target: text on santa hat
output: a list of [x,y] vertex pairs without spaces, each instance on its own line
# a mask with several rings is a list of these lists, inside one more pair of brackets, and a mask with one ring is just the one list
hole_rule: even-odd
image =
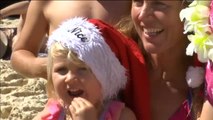
[[75,28],[71,31],[69,30],[67,31],[73,34],[78,38],[81,39],[82,42],[84,42],[88,41],[86,36],[84,33],[83,35],[82,28],[77,27]]

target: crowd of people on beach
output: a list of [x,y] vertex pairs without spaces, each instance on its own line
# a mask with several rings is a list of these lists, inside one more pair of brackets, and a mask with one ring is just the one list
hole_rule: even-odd
[[[0,19],[6,18],[12,15],[19,15],[20,24],[17,28],[17,32],[9,39],[5,31],[1,29],[1,59],[5,59],[5,54],[9,55],[9,59],[14,70],[23,76],[31,78],[39,77],[47,79],[47,90],[48,100],[43,110],[36,115],[33,120],[96,120],[100,119],[107,120],[213,120],[213,28],[213,2],[196,0],[191,1],[183,0],[168,1],[164,0],[148,0],[116,1],[101,0],[97,1],[77,1],[79,0],[65,1],[49,0],[47,1],[20,1],[9,5],[1,6],[0,15]],[[9,48],[11,52],[7,53],[2,46],[6,46],[5,40],[9,40],[11,43]]]

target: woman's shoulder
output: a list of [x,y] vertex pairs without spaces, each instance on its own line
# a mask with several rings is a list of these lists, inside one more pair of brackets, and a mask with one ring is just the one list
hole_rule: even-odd
[[136,117],[132,110],[126,107],[124,107],[121,112],[120,117],[120,119],[118,120],[136,120]]

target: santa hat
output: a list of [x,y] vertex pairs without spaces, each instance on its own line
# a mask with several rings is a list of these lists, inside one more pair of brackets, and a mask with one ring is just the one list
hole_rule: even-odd
[[[94,24],[91,23],[86,20],[88,19],[81,18],[77,17],[79,18],[68,19],[70,20],[64,22],[58,29],[54,31],[52,35],[50,36],[48,41],[47,46],[50,47],[52,43],[57,42],[61,43],[62,46],[71,50],[75,52],[80,60],[84,61],[91,69],[101,84],[103,89],[104,98],[109,99],[107,98],[112,98],[119,90],[125,86],[127,79],[126,72],[125,68],[121,65],[119,61],[108,45],[105,41],[101,33]],[[111,39],[109,40],[113,40],[115,39]]]
[[[75,17],[64,22],[50,35],[47,44],[48,50],[54,42],[59,42],[63,46],[75,52],[81,60],[85,62],[89,66],[100,82],[102,86],[103,90],[104,98],[107,99],[111,98],[117,94],[119,90],[127,86],[124,92],[124,99],[128,106],[132,108],[136,114],[139,119],[149,119],[150,115],[150,111],[149,88],[149,84],[147,78],[147,74],[145,68],[144,60],[141,54],[139,49],[134,41],[128,38],[109,25],[99,20],[95,19],[88,19],[80,17]],[[126,83],[128,78],[128,83]]]

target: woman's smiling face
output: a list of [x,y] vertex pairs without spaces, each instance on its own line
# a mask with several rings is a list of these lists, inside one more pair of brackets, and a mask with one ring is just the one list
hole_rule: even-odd
[[175,1],[169,0],[171,1],[159,0],[133,0],[132,2],[132,6],[131,15],[136,29],[142,41],[145,50],[150,53],[160,53],[165,51],[177,45],[177,44],[181,44],[182,40],[185,39],[185,35],[183,35],[183,22],[182,24],[179,17],[179,13],[183,6],[181,1],[173,0]]

